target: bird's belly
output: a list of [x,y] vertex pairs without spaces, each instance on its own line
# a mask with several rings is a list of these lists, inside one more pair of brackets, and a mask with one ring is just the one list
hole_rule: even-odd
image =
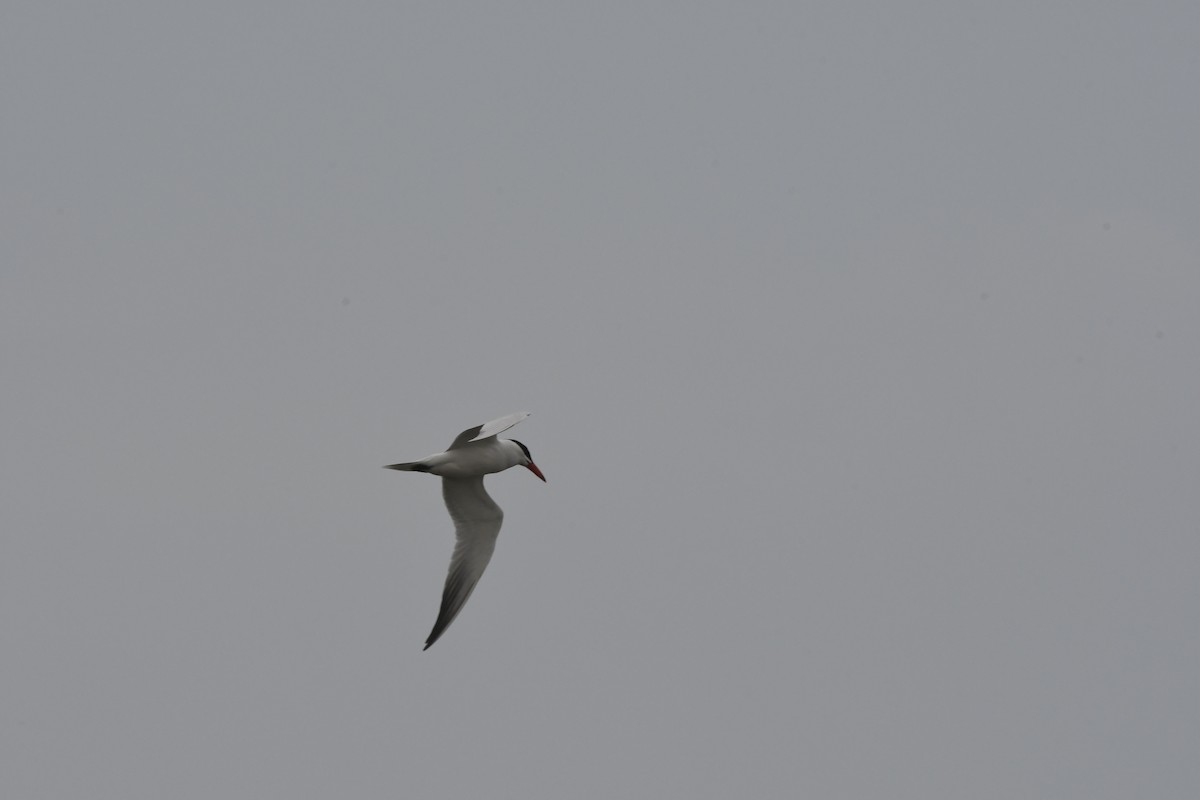
[[503,452],[480,448],[459,448],[430,459],[430,471],[435,475],[452,478],[465,478],[500,472],[513,465]]

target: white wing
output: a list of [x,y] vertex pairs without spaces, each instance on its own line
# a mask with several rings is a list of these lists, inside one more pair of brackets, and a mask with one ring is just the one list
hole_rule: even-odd
[[453,450],[471,442],[494,436],[511,428],[530,416],[530,412],[517,412],[466,430],[459,434],[447,450]]
[[425,645],[426,650],[442,635],[465,605],[492,557],[503,518],[503,512],[485,491],[482,476],[469,478],[443,478],[443,495],[446,506],[455,524],[457,539],[444,589],[438,617]]

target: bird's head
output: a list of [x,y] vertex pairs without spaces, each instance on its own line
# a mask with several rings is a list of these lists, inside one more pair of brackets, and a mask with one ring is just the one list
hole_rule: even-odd
[[529,450],[524,444],[516,440],[508,440],[518,446],[523,456],[523,460],[520,464],[528,469],[544,482],[546,482],[546,478],[537,466],[533,461]]

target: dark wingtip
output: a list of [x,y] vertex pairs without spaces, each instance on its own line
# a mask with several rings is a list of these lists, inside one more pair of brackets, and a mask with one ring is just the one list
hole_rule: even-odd
[[423,648],[423,652],[427,650],[432,646],[433,642],[426,642]]

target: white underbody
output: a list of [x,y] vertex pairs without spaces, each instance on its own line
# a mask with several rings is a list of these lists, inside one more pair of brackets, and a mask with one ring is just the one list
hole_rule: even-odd
[[478,442],[471,442],[448,451],[428,456],[420,461],[428,466],[431,473],[442,477],[457,478],[475,477],[502,471],[525,463],[525,457],[519,445],[508,439],[489,438]]

